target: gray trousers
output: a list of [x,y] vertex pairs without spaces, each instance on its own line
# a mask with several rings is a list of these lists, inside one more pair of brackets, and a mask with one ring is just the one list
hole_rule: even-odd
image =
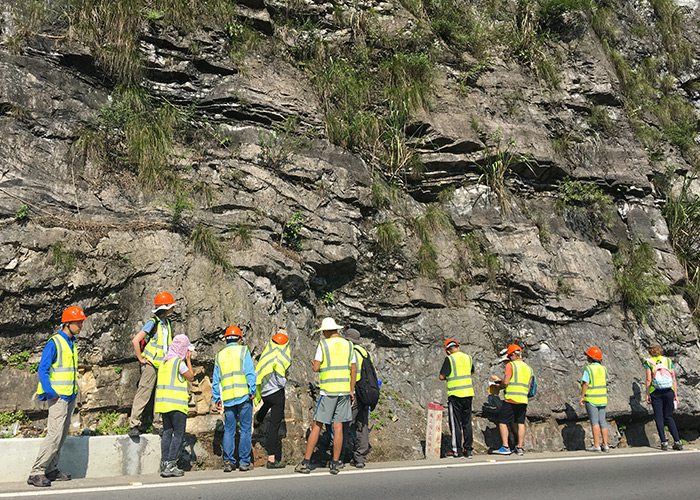
[[368,424],[369,408],[365,406],[357,400],[356,396],[352,406],[352,421],[355,426],[355,431],[356,435],[355,440],[355,450],[353,456],[355,463],[365,463],[369,450],[369,428]]
[[71,421],[71,417],[74,411],[76,404],[76,399],[69,402],[59,398],[48,401],[48,409],[47,432],[46,436],[42,442],[39,452],[30,475],[40,475],[52,472],[57,469],[60,455],[60,450],[67,436]]
[[[151,398],[156,384],[157,376],[157,370],[149,363],[145,364],[141,364],[140,378],[133,402],[129,423],[130,427],[137,427],[141,426],[143,419],[143,413]],[[154,422],[163,420],[159,413],[154,419]]]

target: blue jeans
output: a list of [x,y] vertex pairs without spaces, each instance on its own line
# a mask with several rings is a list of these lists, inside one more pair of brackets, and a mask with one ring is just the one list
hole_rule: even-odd
[[223,451],[223,461],[235,464],[234,454],[236,426],[238,420],[240,424],[240,436],[238,453],[241,465],[250,465],[253,408],[253,404],[251,399],[237,405],[229,406],[224,407],[225,416],[223,441],[222,445]]

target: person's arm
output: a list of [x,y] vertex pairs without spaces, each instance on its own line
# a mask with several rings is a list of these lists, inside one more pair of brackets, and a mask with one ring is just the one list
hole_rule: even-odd
[[439,379],[442,380],[446,380],[449,376],[451,372],[451,366],[450,361],[448,356],[445,357],[445,358],[439,374]]
[[646,401],[648,405],[651,401],[650,394],[650,389],[652,381],[652,374],[651,370],[648,366],[648,363],[647,365],[646,372],[645,387]]
[[140,346],[140,343],[156,326],[153,320],[149,320],[143,327],[132,339],[132,345],[135,353],[138,360],[141,364],[145,364],[150,363],[147,359],[143,357]]
[[182,375],[187,381],[192,382],[194,378],[194,374],[191,362],[191,351],[188,351],[185,359],[187,366],[188,370],[184,373]]
[[323,353],[322,348],[320,343],[319,342],[314,360],[310,363],[312,363],[312,369],[315,373],[320,371],[320,366],[323,359]]
[[350,379],[351,387],[351,391],[350,395],[351,397],[351,401],[354,401],[354,394],[356,382],[357,370],[357,365],[354,361],[351,365],[351,375]]
[[257,380],[256,374],[251,355],[249,350],[246,350],[246,355],[244,361],[244,370],[249,389],[249,398],[254,399],[256,394],[257,386],[256,388]]
[[676,407],[677,405],[678,399],[677,384],[675,370],[675,365],[673,365],[672,361],[669,360],[671,367],[670,371],[672,375],[673,379],[673,383],[674,399],[676,402]]
[[589,383],[587,382],[583,382],[582,385],[581,390],[580,403],[582,406],[585,405],[585,400],[584,398],[588,388],[589,388]]
[[218,363],[215,361],[212,379],[212,399],[214,402],[216,407],[220,412],[223,407],[223,404],[221,400],[220,391],[220,374],[219,370]]
[[49,377],[50,369],[57,358],[57,351],[55,342],[53,340],[49,340],[42,351],[42,356],[37,371],[41,385],[43,389],[47,399],[51,400],[57,398],[58,394],[52,388]]
[[505,389],[507,386],[509,382],[512,377],[512,363],[508,363],[505,368],[505,371],[504,376],[501,380],[497,385],[498,385],[500,389]]

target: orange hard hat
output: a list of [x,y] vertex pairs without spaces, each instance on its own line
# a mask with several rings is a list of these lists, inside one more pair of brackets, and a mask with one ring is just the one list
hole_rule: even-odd
[[272,337],[272,341],[279,345],[283,345],[287,343],[289,339],[286,333],[282,332],[279,332]]
[[444,348],[447,353],[448,349],[448,348],[455,347],[459,347],[459,343],[456,340],[452,339],[447,339],[444,344]]
[[517,351],[523,352],[521,351],[523,350],[519,345],[515,344],[510,344],[512,345],[509,345],[506,352],[506,356],[510,356],[513,353]]
[[241,330],[238,326],[234,325],[230,325],[227,329],[224,335],[224,337],[237,337],[242,338],[242,334]]
[[80,307],[76,306],[70,306],[63,311],[61,319],[61,322],[64,323],[87,320],[87,317],[84,312]]
[[157,294],[154,301],[154,306],[162,306],[175,305],[175,301],[173,297],[170,293],[162,291]]
[[602,360],[602,352],[600,348],[593,346],[588,349],[585,353],[586,355],[595,360],[600,361]]

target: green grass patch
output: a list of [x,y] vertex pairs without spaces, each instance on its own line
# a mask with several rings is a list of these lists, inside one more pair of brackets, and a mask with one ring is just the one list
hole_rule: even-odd
[[197,252],[206,256],[213,263],[221,267],[225,270],[230,270],[232,266],[227,258],[223,247],[212,228],[196,223],[190,235],[190,241]]
[[381,250],[386,253],[389,253],[401,243],[401,235],[399,230],[394,222],[388,219],[376,225],[375,231],[377,242]]
[[68,249],[64,242],[60,241],[52,244],[51,255],[53,265],[62,269],[66,273],[72,270],[74,266],[76,257],[74,252]]
[[612,227],[612,219],[614,212],[613,198],[603,192],[601,188],[593,184],[569,179],[558,183],[559,197],[555,203],[556,208],[560,214],[564,215],[568,223],[586,232],[591,231],[595,236]]
[[27,425],[31,422],[28,416],[21,410],[17,410],[13,411],[6,411],[0,413],[0,426],[5,427],[10,426],[18,422],[22,425]]
[[128,419],[124,419],[124,421],[120,426],[118,423],[120,416],[119,412],[114,411],[112,412],[103,412],[98,414],[97,418],[98,424],[95,429],[95,435],[122,435],[127,433],[129,429],[129,424]]

